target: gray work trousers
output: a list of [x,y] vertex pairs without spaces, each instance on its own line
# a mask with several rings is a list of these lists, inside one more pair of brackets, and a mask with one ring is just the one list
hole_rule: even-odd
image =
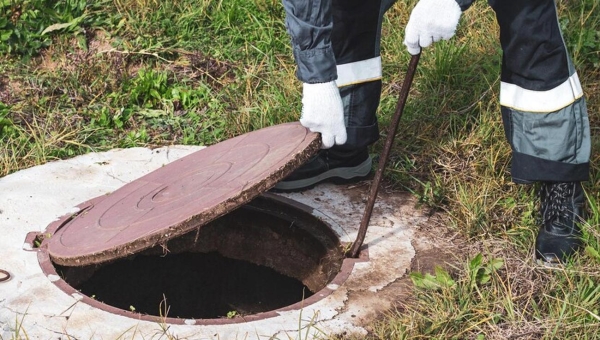
[[[537,181],[588,181],[591,148],[589,122],[585,101],[577,75],[565,46],[557,19],[556,7],[553,0],[488,0],[495,12],[500,29],[500,41],[503,51],[500,102],[506,137],[512,149],[512,159],[511,176],[516,183],[529,183]],[[380,40],[382,17],[394,0],[332,0],[333,27],[331,41],[338,67],[338,77],[346,78],[342,70],[353,69],[352,74],[360,73],[360,69],[371,67],[380,55]],[[366,77],[347,80],[348,84],[338,83],[344,105],[348,139],[345,145],[334,147],[345,150],[360,148],[373,144],[379,137],[376,114],[381,92],[381,79],[368,80],[368,71]]]

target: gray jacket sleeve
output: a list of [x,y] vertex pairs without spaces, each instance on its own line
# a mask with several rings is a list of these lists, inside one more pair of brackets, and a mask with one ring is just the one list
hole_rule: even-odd
[[[331,6],[332,0],[282,0],[286,15],[286,26],[291,39],[294,57],[297,65],[297,77],[300,81],[308,83],[320,83],[332,81],[337,79],[336,63],[330,39],[333,23]],[[475,0],[456,0],[463,11],[469,8]]]
[[286,12],[286,26],[291,39],[294,57],[297,65],[297,77],[300,81],[308,83],[320,83],[332,81],[337,79],[337,75],[335,58],[331,44],[330,37],[333,25],[332,22],[331,0],[283,0],[283,4]]

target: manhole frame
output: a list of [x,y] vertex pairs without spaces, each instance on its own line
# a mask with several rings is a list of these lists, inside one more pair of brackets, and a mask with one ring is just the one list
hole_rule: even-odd
[[[28,233],[23,249],[37,252],[38,263],[43,272],[49,280],[63,292],[75,298],[78,302],[82,302],[92,307],[109,313],[134,319],[155,322],[159,322],[177,325],[220,325],[242,323],[277,317],[281,312],[299,310],[314,304],[330,295],[344,283],[352,272],[356,263],[369,261],[368,246],[363,245],[359,258],[344,258],[340,270],[331,282],[311,296],[294,304],[273,310],[254,314],[231,318],[226,317],[207,319],[182,318],[164,317],[137,313],[112,306],[94,299],[82,293],[62,279],[58,274],[50,257],[43,235],[51,235],[72,218],[74,214],[68,214],[51,223],[43,233]],[[315,214],[318,210],[295,200],[271,193],[266,192],[261,195],[291,206],[306,214],[316,217],[339,239],[339,235],[335,231],[331,224],[338,224],[330,219],[324,218],[325,214]],[[92,206],[98,200],[104,199],[101,196],[82,203],[80,212],[85,211],[86,207]],[[39,240],[41,235],[41,243],[38,247],[34,243]]]

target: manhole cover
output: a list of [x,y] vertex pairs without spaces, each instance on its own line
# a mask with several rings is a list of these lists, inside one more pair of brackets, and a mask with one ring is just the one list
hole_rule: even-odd
[[319,150],[321,144],[318,134],[310,132],[298,123],[290,123],[275,126],[248,133],[203,149],[169,164],[124,186],[110,194],[80,205],[80,212],[48,228],[47,233],[53,235],[45,241],[49,255],[57,265],[78,266],[103,262],[133,254],[189,232],[242,205],[273,186]]

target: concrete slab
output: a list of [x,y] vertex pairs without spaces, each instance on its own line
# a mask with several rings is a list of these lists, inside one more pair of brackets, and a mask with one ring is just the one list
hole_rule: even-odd
[[[79,203],[110,192],[164,165],[200,149],[188,146],[173,146],[153,150],[137,148],[89,154],[24,170],[0,179],[0,221],[2,258],[0,268],[11,273],[11,280],[0,282],[0,334],[3,339],[10,339],[16,334],[26,335],[31,339],[64,339],[70,337],[80,339],[156,339],[167,336],[180,339],[310,339],[326,334],[348,332],[366,333],[364,326],[379,312],[392,306],[392,296],[403,292],[388,290],[409,270],[415,251],[411,243],[416,236],[417,225],[428,219],[414,209],[414,203],[408,195],[388,195],[382,193],[376,203],[365,242],[369,249],[369,261],[356,264],[348,279],[339,286],[329,285],[335,291],[324,299],[301,309],[283,312],[270,319],[221,325],[194,325],[193,319],[181,325],[144,321],[117,315],[94,308],[82,302],[79,294],[67,295],[51,282],[57,278],[46,276],[39,266],[36,252],[22,249],[27,232],[35,231],[40,232],[62,215],[76,212]],[[303,193],[280,194],[315,208],[314,214],[332,223],[341,240],[347,242],[354,241],[369,189],[368,185],[338,186],[324,184]]]

